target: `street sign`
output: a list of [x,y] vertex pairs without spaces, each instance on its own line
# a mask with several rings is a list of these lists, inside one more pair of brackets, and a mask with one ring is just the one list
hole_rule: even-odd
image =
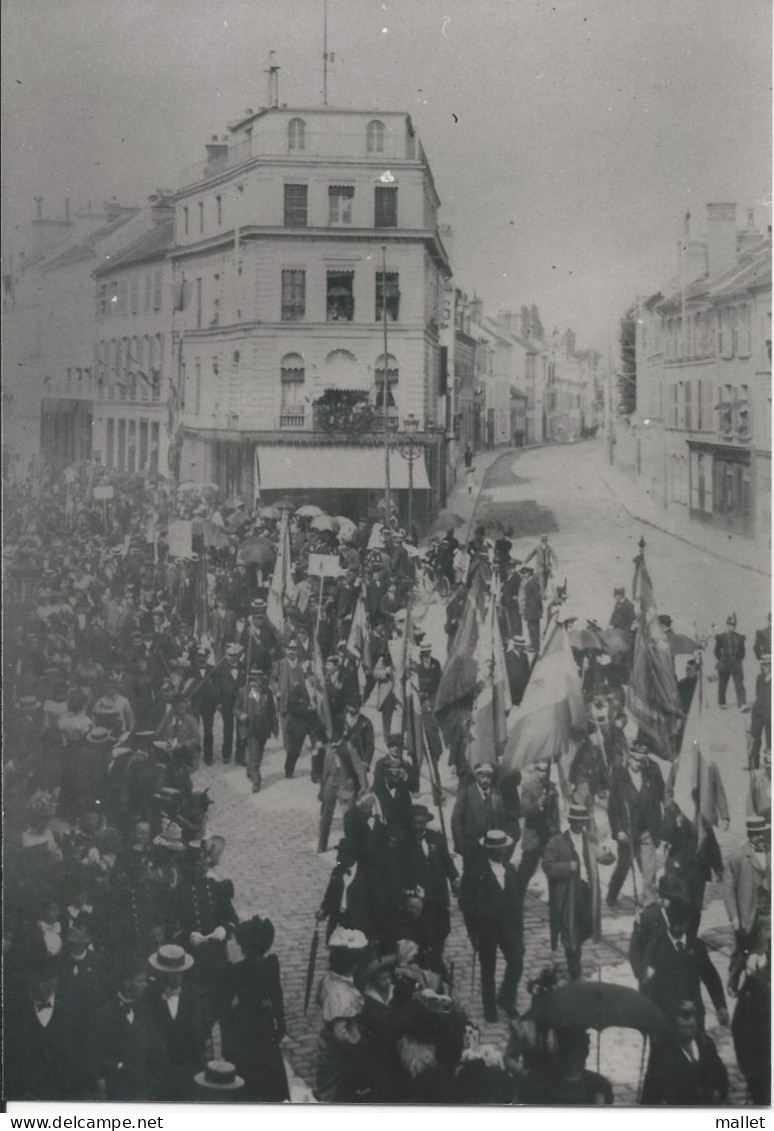
[[338,556],[312,553],[309,556],[308,571],[308,575],[323,578],[335,578],[340,576],[345,572],[340,565]]
[[94,499],[100,501],[106,501],[114,498],[114,488],[111,484],[106,486],[95,486],[93,490]]
[[182,520],[170,522],[166,540],[169,547],[169,554],[177,558],[190,558],[192,553],[192,525],[190,521]]

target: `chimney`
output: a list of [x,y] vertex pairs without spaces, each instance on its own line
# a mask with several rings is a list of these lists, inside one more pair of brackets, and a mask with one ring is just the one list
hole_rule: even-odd
[[718,275],[735,264],[737,257],[736,203],[707,203],[708,229],[708,252],[710,276]]
[[219,141],[217,135],[212,135],[210,142],[205,145],[207,157],[207,172],[213,172],[225,165],[226,158],[228,150],[228,144],[224,141]]
[[172,193],[168,190],[160,188],[148,197],[149,202],[151,221],[154,226],[156,226],[174,214],[174,206],[172,202]]

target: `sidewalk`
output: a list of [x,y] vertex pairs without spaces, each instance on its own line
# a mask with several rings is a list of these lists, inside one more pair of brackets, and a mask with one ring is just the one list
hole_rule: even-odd
[[748,539],[705,527],[686,519],[685,514],[675,514],[660,507],[622,471],[606,462],[604,447],[600,452],[598,472],[603,484],[633,519],[651,526],[707,553],[765,576],[771,576],[771,562],[767,551]]

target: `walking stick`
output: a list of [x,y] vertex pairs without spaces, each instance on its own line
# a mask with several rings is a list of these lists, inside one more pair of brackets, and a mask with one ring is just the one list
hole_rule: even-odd
[[636,878],[635,853],[633,835],[633,829],[629,804],[626,800],[624,803],[627,817],[628,830],[630,853],[630,861],[635,907],[639,909],[639,901]]
[[307,970],[304,1001],[304,1014],[306,1015],[309,1006],[315,971],[317,954],[319,945],[319,937],[320,923],[316,922],[311,944]]

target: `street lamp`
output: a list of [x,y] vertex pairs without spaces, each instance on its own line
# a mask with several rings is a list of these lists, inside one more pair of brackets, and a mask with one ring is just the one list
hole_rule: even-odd
[[413,512],[413,465],[424,449],[424,442],[418,435],[419,420],[411,413],[403,420],[403,433],[396,437],[395,446],[402,458],[408,462],[409,482],[407,531],[409,539],[412,539]]

